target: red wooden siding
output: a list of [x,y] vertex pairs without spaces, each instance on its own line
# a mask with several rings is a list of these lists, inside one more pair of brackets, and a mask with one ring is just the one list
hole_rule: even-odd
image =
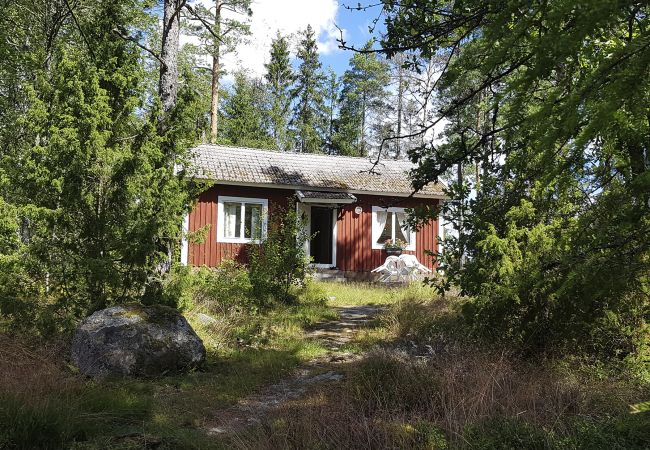
[[294,191],[286,189],[274,189],[224,185],[216,185],[201,194],[189,217],[189,232],[200,230],[204,226],[209,225],[205,239],[200,243],[189,245],[189,264],[196,266],[206,265],[214,267],[226,259],[233,259],[242,263],[246,263],[246,244],[217,242],[217,210],[218,196],[225,196],[259,198],[268,199],[269,212],[271,213],[279,207],[286,207]]
[[[345,206],[339,214],[339,218],[337,222],[337,267],[342,270],[349,271],[369,271],[382,264],[387,256],[384,250],[372,249],[372,206],[414,207],[418,205],[427,204],[435,205],[439,200],[421,199],[408,199],[392,197],[383,197],[364,195],[356,195],[358,199],[357,203]],[[433,269],[434,263],[433,258],[425,253],[426,250],[436,251],[438,227],[438,221],[431,221],[422,227],[416,234],[416,250],[403,252],[406,253],[415,254],[419,261],[428,267]],[[357,206],[361,206],[363,210],[358,216],[354,211]]]
[[[223,259],[233,259],[242,263],[246,262],[246,244],[217,243],[217,204],[219,195],[241,197],[263,198],[268,199],[270,212],[279,207],[287,207],[295,191],[288,189],[278,189],[223,185],[216,185],[201,194],[189,217],[189,231],[196,231],[209,224],[205,238],[201,243],[189,245],[189,264],[196,266],[217,266]],[[358,202],[344,207],[340,210],[337,222],[337,267],[342,270],[351,271],[369,271],[382,264],[386,257],[384,250],[372,249],[372,206],[412,207],[424,204],[436,204],[439,200],[375,196],[367,195],[357,195]],[[419,261],[432,269],[434,264],[433,258],[425,254],[425,250],[436,250],[438,228],[437,221],[432,221],[420,229],[416,234],[416,250],[405,252],[415,254]],[[361,214],[355,214],[354,209],[360,205],[363,210]]]

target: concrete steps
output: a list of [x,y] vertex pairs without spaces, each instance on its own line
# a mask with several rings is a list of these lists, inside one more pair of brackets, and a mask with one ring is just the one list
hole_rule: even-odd
[[344,271],[337,269],[315,269],[312,275],[314,279],[326,281],[338,282],[355,281],[362,281],[371,282],[376,281],[378,277],[377,274],[369,272],[362,272]]

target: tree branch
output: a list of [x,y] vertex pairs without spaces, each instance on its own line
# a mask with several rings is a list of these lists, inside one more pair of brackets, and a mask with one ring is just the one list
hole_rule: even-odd
[[123,31],[116,28],[112,30],[116,35],[124,40],[132,42],[141,49],[148,53],[156,59],[162,66],[166,66],[165,62],[162,59],[158,53],[140,43],[139,39],[126,33]]
[[203,24],[204,28],[217,40],[222,44],[225,44],[221,36],[218,35],[214,30],[212,25],[195,11],[189,4],[185,4],[184,6],[188,11],[194,17]]

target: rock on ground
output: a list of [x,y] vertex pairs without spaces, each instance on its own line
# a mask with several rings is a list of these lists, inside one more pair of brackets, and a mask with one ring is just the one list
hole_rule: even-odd
[[205,360],[205,347],[185,318],[174,309],[158,305],[148,306],[136,304],[111,307],[95,312],[81,323],[74,335],[72,346],[72,359],[81,372],[89,376],[100,377],[112,375],[125,376],[156,376],[168,371],[181,371],[197,366]]

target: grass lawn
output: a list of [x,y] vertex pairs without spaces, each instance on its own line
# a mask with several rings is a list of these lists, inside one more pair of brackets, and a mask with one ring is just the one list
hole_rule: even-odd
[[314,285],[326,292],[328,299],[328,305],[333,306],[368,305],[391,305],[410,298],[427,299],[435,298],[436,294],[434,290],[419,283],[415,283],[406,288],[402,287],[387,287],[380,284],[360,283],[335,283],[331,282],[315,281]]
[[[429,288],[420,285],[388,289],[374,284],[313,282],[295,305],[280,306],[259,314],[237,313],[206,326],[198,324],[196,309],[186,314],[207,346],[208,360],[203,369],[181,375],[169,375],[153,379],[92,381],[79,376],[66,362],[66,343],[34,345],[0,333],[0,448],[140,449],[301,448],[439,448],[640,449],[650,448],[649,385],[626,380],[623,374],[609,375],[579,364],[525,360],[504,350],[469,340],[457,313],[461,299],[441,299]],[[221,411],[262,387],[284,378],[301,364],[327,352],[318,343],[305,338],[305,331],[319,322],[336,319],[336,306],[388,305],[372,325],[356,334],[340,351],[368,352],[366,359],[340,364],[330,369],[346,374],[342,382],[310,389],[304,397],[293,400],[268,417],[262,425],[234,438],[208,435],[206,428]],[[423,359],[407,355],[406,348],[433,349],[435,357]]]

